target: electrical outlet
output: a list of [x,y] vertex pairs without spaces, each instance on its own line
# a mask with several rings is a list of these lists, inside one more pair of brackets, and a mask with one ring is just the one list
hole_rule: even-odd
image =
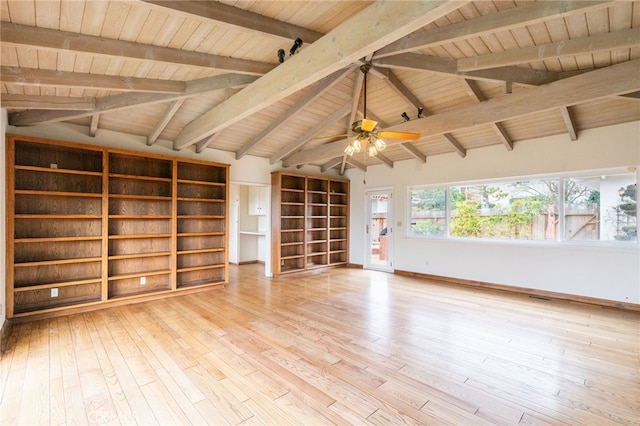
[[57,169],[58,167],[59,166],[55,163],[51,163],[50,166],[51,169]]
[[59,294],[58,289],[59,288],[51,288],[51,296],[52,298],[57,297],[58,297]]
[[144,277],[140,277],[140,285],[146,285],[146,277],[142,276]]

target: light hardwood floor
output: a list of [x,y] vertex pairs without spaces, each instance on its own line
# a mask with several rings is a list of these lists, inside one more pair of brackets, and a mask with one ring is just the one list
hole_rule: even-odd
[[547,301],[495,291],[473,290],[371,271],[338,269],[318,274],[265,280],[260,265],[233,266],[231,282],[226,288],[150,302],[16,325],[0,362],[0,424],[272,424],[556,424],[640,424],[640,313],[557,301]]

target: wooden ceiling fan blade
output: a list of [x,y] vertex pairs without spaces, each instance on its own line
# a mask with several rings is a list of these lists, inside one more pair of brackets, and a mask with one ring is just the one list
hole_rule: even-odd
[[339,134],[320,136],[316,136],[309,139],[331,139],[340,137],[344,137],[345,138],[351,135],[352,134],[346,133],[342,133],[344,134]]
[[361,122],[360,128],[361,126],[362,131],[367,132],[372,132],[375,128],[377,126],[378,122],[374,120],[364,118]]
[[415,140],[419,139],[422,135],[419,133],[405,132],[382,131],[381,131],[376,134],[382,138],[392,138],[396,139]]

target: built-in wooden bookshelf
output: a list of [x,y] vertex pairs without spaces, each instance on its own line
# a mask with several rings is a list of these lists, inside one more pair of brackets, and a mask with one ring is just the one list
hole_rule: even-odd
[[275,171],[272,175],[272,269],[275,275],[330,266],[342,265],[348,263],[348,203],[349,181],[331,177],[315,176]]
[[15,151],[13,141],[10,137],[7,149],[8,168],[7,179],[8,188],[7,269],[7,285],[11,287],[7,294],[7,316],[60,308],[73,305],[99,303],[102,297],[102,269],[104,260],[102,254],[103,202],[103,154],[101,150],[83,149],[64,144],[44,145],[26,140],[15,141]]
[[172,290],[172,248],[174,244],[172,238],[173,219],[172,204],[173,160],[168,159],[109,152],[108,157],[108,280],[108,298],[116,298]]
[[52,313],[71,308],[79,310],[112,301],[169,294],[178,290],[228,283],[227,227],[228,165],[180,159],[36,138],[7,135],[7,318]]
[[328,263],[331,265],[348,263],[348,257],[349,215],[349,208],[348,204],[349,194],[349,181],[329,180],[329,192],[328,243]]
[[207,284],[224,283],[228,281],[228,254],[226,249],[228,236],[227,231],[228,168],[212,167],[208,164],[178,161],[177,168],[177,288],[183,288]]

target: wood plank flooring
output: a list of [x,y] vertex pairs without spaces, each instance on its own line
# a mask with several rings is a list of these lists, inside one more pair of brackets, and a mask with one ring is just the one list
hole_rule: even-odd
[[72,424],[275,424],[435,424],[476,425],[552,424],[640,424],[640,313],[557,301],[540,300],[502,292],[462,288],[378,272],[348,269],[268,280],[263,277],[261,265],[232,266],[232,282],[223,289],[15,325],[0,363],[0,425]]

